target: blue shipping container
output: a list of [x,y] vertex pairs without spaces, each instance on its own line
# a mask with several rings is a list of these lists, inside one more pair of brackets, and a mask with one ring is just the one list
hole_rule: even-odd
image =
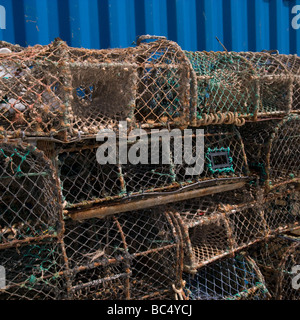
[[23,46],[39,44],[47,44],[59,37],[66,41],[70,46],[90,48],[110,48],[131,46],[139,35],[150,34],[165,36],[169,39],[178,42],[181,47],[186,50],[223,50],[216,38],[217,36],[228,50],[241,51],[256,51],[276,49],[281,53],[295,53],[300,55],[300,0],[0,0],[0,39]]

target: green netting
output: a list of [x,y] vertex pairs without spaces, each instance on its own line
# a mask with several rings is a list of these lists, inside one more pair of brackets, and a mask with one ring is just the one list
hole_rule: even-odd
[[190,62],[195,75],[191,78],[192,110],[194,117],[194,124],[203,125],[214,123],[234,123],[241,126],[245,123],[243,118],[252,119],[256,119],[259,117],[282,116],[299,109],[298,70],[295,65],[291,66],[289,56],[281,55],[275,55],[265,52],[192,52],[184,51]]
[[62,272],[64,269],[64,263],[61,248],[57,242],[53,241],[43,241],[36,243],[15,247],[11,247],[4,250],[0,250],[0,255],[1,263],[6,271],[6,286],[0,290],[0,299],[11,300],[19,299],[26,300],[62,299],[66,295],[64,291],[64,283],[62,277]]
[[229,113],[236,117],[243,116],[253,116],[257,108],[258,97],[257,86],[254,77],[255,73],[248,61],[237,53],[213,52],[190,52],[184,51],[191,62],[192,67],[196,74],[197,80],[197,101],[196,116],[197,120],[204,120],[205,115],[214,114],[218,114],[219,120],[223,118],[223,122],[230,121]]
[[49,160],[45,158],[41,151],[30,145],[16,145],[3,142],[0,146],[0,190],[1,194],[0,201],[0,247],[5,246],[10,243],[20,243],[29,239],[50,236],[54,236],[61,230],[61,215],[62,206],[56,177],[55,176],[54,169]]

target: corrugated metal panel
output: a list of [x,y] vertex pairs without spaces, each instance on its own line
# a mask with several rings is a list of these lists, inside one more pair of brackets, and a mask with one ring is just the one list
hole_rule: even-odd
[[0,30],[0,39],[22,45],[46,44],[59,37],[66,41],[70,46],[90,48],[129,47],[138,35],[147,34],[162,35],[179,43],[184,50],[223,50],[215,39],[216,35],[228,50],[241,51],[255,51],[277,49],[282,53],[296,53],[300,55],[300,29],[296,30],[292,28],[291,21],[296,16],[292,12],[292,8],[296,5],[300,5],[300,0],[0,0],[0,4],[6,9],[6,30]]

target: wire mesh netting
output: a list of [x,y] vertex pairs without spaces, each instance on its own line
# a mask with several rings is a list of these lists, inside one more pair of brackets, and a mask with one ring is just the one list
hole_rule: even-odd
[[51,238],[29,243],[25,243],[18,246],[12,246],[8,248],[0,250],[0,258],[1,264],[5,269],[6,283],[5,287],[1,287],[0,292],[0,300],[52,300],[60,299],[64,296],[65,288],[65,281],[62,281],[61,275],[64,269],[64,262],[61,247],[57,239]]
[[283,63],[286,68],[293,76],[293,99],[291,112],[300,113],[300,64],[300,60],[298,56],[296,55],[285,55],[279,54],[275,57],[282,63]]
[[156,210],[147,210],[123,214],[117,217],[109,218],[104,222],[97,220],[86,221],[82,223],[67,223],[65,240],[68,259],[68,266],[72,275],[70,279],[72,284],[71,291],[78,298],[84,297],[88,298],[93,296],[102,299],[144,299],[152,297],[158,298],[172,292],[172,284],[176,285],[180,278],[180,260],[182,256],[180,252],[180,241],[175,228],[170,217],[157,208]]
[[[136,46],[124,49],[92,50],[72,48],[58,38],[51,45],[23,48],[0,41],[0,218],[0,265],[6,269],[6,283],[0,290],[0,299],[99,299],[103,300],[136,299],[244,300],[277,298],[282,299],[299,299],[299,292],[290,286],[299,260],[299,238],[285,235],[300,228],[299,143],[300,64],[298,57],[261,52],[185,52],[175,43],[164,38],[146,35],[139,38]],[[99,132],[115,133],[115,161],[101,164],[99,160],[108,159],[107,140],[99,138]],[[153,138],[151,129],[166,129]],[[121,150],[126,141],[125,161]],[[132,162],[129,158],[133,153],[138,161]],[[205,145],[201,151],[202,138]]]
[[[289,56],[266,53],[204,52],[185,52],[177,44],[162,37],[144,36],[139,39],[138,46],[120,49],[94,50],[71,48],[59,39],[48,45],[23,48],[5,43],[1,44],[0,92],[1,96],[0,121],[0,133],[2,137],[12,138],[28,136],[55,136],[63,140],[70,140],[83,136],[96,135],[99,130],[105,128],[118,130],[118,121],[126,121],[130,129],[141,126],[149,128],[174,126],[184,128],[189,125],[234,124],[241,126],[245,123],[245,118],[252,119],[259,117],[284,115],[292,111],[299,111],[299,99],[298,61],[294,62]],[[153,42],[141,42],[150,38]]]
[[237,120],[239,116],[254,116],[258,101],[257,89],[257,85],[254,79],[255,75],[254,71],[250,63],[244,58],[237,53],[215,52],[190,52],[184,51],[191,62],[192,67],[196,74],[197,83],[196,96],[196,122],[201,125],[215,123],[235,123],[240,125],[245,122]]
[[137,74],[137,66],[133,57],[133,53],[124,49],[120,49],[113,51],[104,50],[96,51],[91,51],[82,49],[66,48],[69,58],[71,62],[69,66],[70,81],[69,85],[71,90],[68,95],[69,104],[69,130],[72,136],[95,134],[103,128],[116,129],[119,121],[128,121],[129,126],[134,125],[132,121],[135,107],[136,91],[138,75]]
[[300,238],[294,239],[295,243],[291,244],[289,248],[285,252],[279,267],[280,271],[281,270],[276,293],[277,293],[277,299],[282,300],[300,300],[299,285],[299,276],[300,254]]
[[278,267],[283,255],[287,248],[286,241],[280,237],[275,237],[277,238],[273,239],[259,243],[248,250],[249,254],[254,260],[258,266],[266,282],[266,285],[271,295],[273,300],[276,296],[276,290],[278,279],[279,271]]
[[268,199],[258,200],[251,199],[253,195],[244,189],[240,189],[228,192],[180,203],[174,205],[172,209],[182,229],[183,238],[185,242],[185,252],[184,269],[186,272],[195,273],[197,269],[214,261],[230,254],[251,246],[258,242],[277,234],[298,228],[300,223],[299,206],[299,193],[291,186],[285,192],[274,195]]
[[[63,195],[67,207],[77,207],[97,202],[110,201],[138,196],[165,193],[169,191],[179,191],[186,187],[195,187],[228,183],[248,176],[248,167],[241,139],[234,127],[206,127],[204,134],[195,132],[191,136],[191,147],[195,163],[189,166],[183,157],[181,164],[174,161],[174,153],[179,151],[174,146],[174,142],[171,138],[170,155],[166,162],[165,158],[166,155],[160,140],[154,141],[149,134],[149,141],[146,145],[148,154],[147,164],[132,164],[128,160],[127,164],[119,164],[118,158],[115,164],[99,164],[97,160],[97,151],[102,144],[97,144],[92,140],[70,145],[59,146],[54,147],[56,155],[52,155],[52,159],[56,157],[58,174],[60,181]],[[204,161],[204,169],[195,174],[189,174],[186,168],[193,168]],[[198,137],[204,137],[204,155],[199,150]],[[138,142],[128,145],[129,149],[138,147]],[[157,163],[153,164],[151,159],[157,156]],[[184,145],[183,137],[180,135],[180,142]],[[46,146],[48,151],[50,146]]]
[[251,65],[254,70],[259,82],[258,90],[259,98],[259,103],[257,111],[257,116],[285,114],[291,112],[293,97],[293,74],[289,72],[283,63],[274,55],[267,52],[243,52],[245,53],[240,53]]
[[300,240],[299,236],[294,236],[291,234],[287,234],[269,239],[268,241],[260,243],[249,250],[250,256],[255,260],[261,271],[264,277],[272,298],[276,300],[299,300],[299,285],[296,277],[298,272],[297,266],[299,266],[299,248]]
[[58,183],[52,163],[38,150],[33,146],[22,144],[0,143],[0,194],[0,262],[6,271],[6,287],[0,291],[0,299],[56,299],[61,288],[61,284],[56,274],[62,270],[61,260],[62,255],[57,242],[63,231],[62,208]]
[[0,299],[105,299],[169,299],[174,298],[173,286],[180,289],[182,269],[182,244],[178,230],[178,226],[174,224],[172,216],[157,208],[153,210],[142,210],[109,217],[103,220],[99,219],[91,219],[80,222],[66,219],[64,232],[61,237],[26,243],[18,247],[12,246],[5,250],[0,250],[1,263],[7,270],[6,286],[0,290]]
[[189,71],[187,59],[177,44],[163,39],[149,43],[142,43],[135,48],[102,50],[91,50],[70,48],[59,38],[49,45],[25,48],[20,52],[3,52],[1,60],[0,88],[1,92],[0,133],[7,137],[30,136],[56,136],[62,139],[68,139],[73,136],[84,135],[94,135],[102,128],[116,129],[119,120],[127,121],[129,127],[133,127],[137,123],[147,126],[172,124],[187,125],[189,118]]
[[[182,298],[199,299],[213,299],[222,297],[227,299],[263,299],[266,292],[260,281],[254,280],[258,273],[250,273],[247,263],[236,260],[237,266],[232,270],[225,267],[234,264],[228,260],[227,256],[248,247],[273,235],[299,227],[299,199],[294,197],[294,189],[290,188],[286,193],[271,199],[261,209],[253,200],[253,195],[246,190],[236,190],[205,197],[120,214],[101,219],[89,219],[81,221],[66,219],[64,225],[60,227],[60,231],[51,236],[33,238],[0,247],[1,264],[8,270],[6,287],[0,291],[0,298],[5,299],[145,299],[173,299],[176,292],[181,292]],[[211,292],[211,284],[198,277],[203,269],[222,265],[223,283],[216,293]],[[184,292],[192,292],[190,297],[182,293],[184,285],[183,279],[189,279]],[[202,296],[197,296],[198,287],[206,288]],[[182,278],[183,269],[190,274],[198,274],[193,278],[187,274]],[[244,273],[239,274],[238,265],[244,268]],[[227,274],[232,275],[232,282],[225,279]],[[221,258],[226,258],[227,263],[220,262]],[[242,286],[242,276],[247,278]],[[276,217],[274,224],[272,216]],[[215,281],[219,284],[217,275]],[[248,206],[243,203],[248,201]],[[281,219],[277,220],[280,213]]]
[[184,278],[186,282],[185,291],[186,295],[189,300],[265,300],[269,298],[269,293],[259,269],[253,260],[248,256],[242,253],[236,255],[233,257],[219,260],[201,268],[198,271],[195,275],[188,274],[184,274]]
[[1,96],[0,119],[0,133],[7,137],[20,137],[33,134],[36,136],[53,134],[65,130],[66,126],[64,121],[65,103],[65,83],[63,65],[59,47],[55,43],[44,47],[41,46],[29,47],[19,52],[5,53],[1,55],[1,67],[0,86]]
[[190,73],[188,61],[180,47],[176,43],[165,40],[156,41],[151,44],[141,44],[138,49],[139,53],[138,62],[142,68],[138,68],[139,78],[135,115],[136,121],[145,122],[149,124],[170,122],[175,124],[184,126],[188,123],[190,115],[190,82]]
[[50,237],[54,236],[61,231],[62,219],[62,208],[60,195],[60,191],[54,169],[49,160],[45,158],[42,152],[38,151],[34,146],[27,145],[0,143],[0,191],[1,195],[0,202],[0,248],[40,238]]
[[291,60],[289,56],[281,55],[274,55],[266,52],[190,52],[184,51],[189,59],[195,75],[192,79],[191,85],[192,98],[194,109],[192,109],[194,122],[200,125],[206,125],[220,123],[234,123],[239,126],[243,125],[246,119],[256,119],[259,117],[286,115],[286,114],[299,109],[298,72],[295,67],[295,62],[292,67],[286,60]]
[[257,173],[260,177],[260,182],[265,185],[267,189],[274,187],[283,183],[287,183],[299,179],[300,157],[299,145],[300,141],[300,120],[299,116],[295,114],[287,117],[282,120],[265,121],[254,123],[249,123],[240,129],[241,134],[244,144],[250,169]]
[[289,185],[275,190],[275,198],[269,198],[266,202],[266,206],[264,212],[264,216],[268,230],[271,233],[283,232],[289,230],[295,229],[299,227],[299,215],[300,209],[299,205],[300,197],[299,189],[289,188],[293,185]]

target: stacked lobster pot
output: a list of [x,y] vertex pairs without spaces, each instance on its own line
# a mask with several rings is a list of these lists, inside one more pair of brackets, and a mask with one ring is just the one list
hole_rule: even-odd
[[278,290],[268,285],[262,265],[250,249],[289,232],[296,232],[300,222],[299,195],[300,86],[298,57],[268,53],[200,52],[184,52],[179,45],[162,37],[141,36],[134,47],[122,49],[92,50],[68,47],[60,38],[48,45],[23,48],[5,43],[0,44],[0,262],[5,270],[5,285],[0,287],[0,299],[198,299],[268,299],[274,296],[276,290],[284,297],[286,288],[282,280]]
[[[300,137],[298,93],[298,57],[281,55],[276,52],[229,52],[185,52],[191,63],[194,73],[191,84],[191,93],[195,93],[191,99],[192,113],[191,126],[234,125],[239,132],[246,157],[249,178],[245,186],[229,191],[225,191],[210,196],[206,196],[174,206],[186,245],[183,273],[190,299],[266,299],[279,297],[288,298],[287,288],[282,285],[276,292],[265,281],[257,261],[251,258],[253,251],[246,252],[258,244],[288,232],[296,231],[299,227],[300,219],[299,209]],[[245,265],[240,269],[235,267],[242,254],[244,260],[252,261],[252,275],[256,276],[255,280],[247,278]],[[244,280],[239,282],[236,270],[244,272]],[[246,283],[248,287],[242,286]]]
[[299,234],[294,234],[290,232],[290,233],[272,238],[262,242],[251,248],[249,251],[255,262],[259,267],[271,294],[272,299],[281,300],[299,300],[299,283],[300,241]]

